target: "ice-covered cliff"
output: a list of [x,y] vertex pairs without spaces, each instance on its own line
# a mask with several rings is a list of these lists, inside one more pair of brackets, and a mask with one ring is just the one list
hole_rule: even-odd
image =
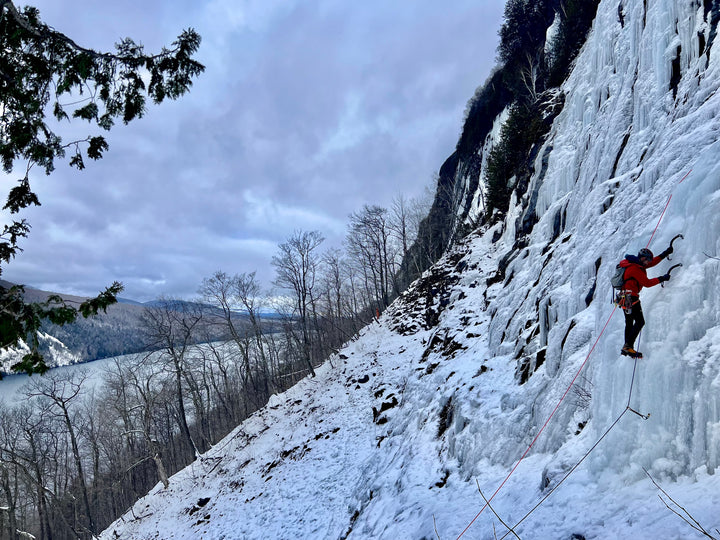
[[[489,539],[508,533],[480,496],[492,497],[492,509],[506,522],[522,538],[684,538],[703,537],[667,508],[643,468],[714,537],[720,537],[720,145],[720,44],[715,42],[720,2],[676,0],[601,0],[590,34],[562,88],[563,104],[536,154],[534,172],[521,196],[513,195],[504,221],[473,231],[409,289],[383,316],[320,371],[273,401],[194,465],[173,478],[169,490],[157,489],[103,534],[108,538],[257,538],[456,538],[473,522],[463,537]],[[653,276],[680,262],[669,283],[642,291],[646,325],[638,346],[646,358],[637,362],[618,355],[623,339],[623,314],[610,303],[609,277],[619,259],[648,245],[658,253],[679,233],[673,257],[648,273]],[[474,205],[461,218],[471,219],[481,214],[482,197],[464,193]],[[533,507],[556,488],[536,511]]]
[[[610,315],[608,279],[618,259],[647,245],[659,253],[677,233],[685,237],[673,257],[684,265],[665,288],[646,289],[643,300],[648,322],[640,342],[648,357],[639,368],[638,406],[652,410],[663,419],[617,435],[612,458],[597,460],[599,466],[621,466],[632,455],[661,458],[669,451],[662,445],[648,450],[647,441],[669,442],[673,448],[673,471],[687,473],[706,465],[712,470],[718,465],[718,370],[712,359],[720,314],[718,299],[718,260],[710,257],[720,253],[720,190],[719,96],[718,46],[708,48],[715,30],[708,22],[714,13],[700,2],[601,2],[591,34],[568,81],[564,84],[565,103],[544,145],[527,193],[512,205],[504,225],[499,251],[503,258],[503,283],[489,287],[491,321],[488,339],[492,354],[507,353],[526,361],[531,372],[539,356],[546,359],[544,372],[562,386],[563,373],[572,372],[573,359],[582,361]],[[622,313],[616,313],[593,355],[586,375],[592,387],[591,418],[611,417],[623,399],[620,389],[627,381],[627,362],[617,360],[618,344],[622,344]],[[517,242],[515,222],[535,196],[538,222],[528,237]],[[671,88],[672,66],[679,56],[680,78],[676,91]],[[547,449],[562,443],[559,428],[547,441]],[[669,262],[654,273],[663,273]]]

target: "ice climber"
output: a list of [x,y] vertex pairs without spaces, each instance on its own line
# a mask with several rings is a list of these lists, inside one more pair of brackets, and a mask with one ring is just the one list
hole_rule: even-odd
[[642,354],[634,349],[634,343],[645,323],[640,301],[639,294],[643,287],[651,287],[670,280],[670,273],[652,279],[647,277],[646,269],[655,266],[673,252],[672,244],[658,256],[653,256],[652,252],[646,248],[641,249],[637,256],[627,255],[618,265],[625,269],[623,276],[623,284],[618,303],[625,311],[625,343],[621,350],[621,354],[635,358],[642,358]]

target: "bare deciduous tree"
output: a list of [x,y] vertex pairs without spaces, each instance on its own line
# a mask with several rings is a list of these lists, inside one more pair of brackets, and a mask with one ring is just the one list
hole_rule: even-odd
[[61,420],[71,444],[72,454],[77,473],[85,515],[87,521],[86,528],[93,535],[97,533],[94,521],[94,515],[91,509],[86,476],[83,464],[78,437],[78,419],[74,409],[81,405],[84,384],[88,376],[87,371],[83,370],[72,370],[74,371],[53,372],[41,378],[35,378],[30,380],[27,396],[32,397],[38,397],[45,398],[49,405],[46,410]]
[[243,366],[243,396],[251,402],[246,405],[246,414],[262,405],[271,393],[269,369],[265,355],[261,314],[260,286],[255,277],[255,273],[230,275],[218,270],[211,278],[204,279],[199,291],[205,301],[221,310],[222,323],[240,352]]
[[397,271],[395,254],[391,242],[391,228],[388,222],[387,209],[377,206],[371,206],[365,205],[362,210],[351,215],[349,229],[346,239],[349,254],[357,260],[368,277],[368,285],[372,288],[376,310],[382,311],[389,305],[391,291],[397,292],[397,287],[395,279]]
[[279,245],[279,253],[272,258],[271,264],[275,267],[276,273],[275,284],[279,287],[290,290],[294,293],[294,301],[300,327],[302,342],[302,353],[308,369],[312,376],[315,376],[312,358],[312,340],[310,324],[314,315],[312,311],[317,276],[320,259],[317,249],[324,239],[319,231],[295,231],[287,241]]
[[141,445],[135,443],[137,434],[141,436],[147,455],[142,457],[141,461],[128,464],[128,471],[146,459],[153,459],[160,480],[166,488],[170,485],[166,468],[162,459],[161,449],[157,438],[154,418],[159,402],[163,396],[162,387],[164,383],[161,366],[155,366],[144,356],[133,359],[127,359],[122,362],[116,361],[106,374],[106,396],[116,398],[112,401],[117,415],[123,418],[124,436],[130,449],[132,449],[130,456],[134,458],[141,453]]
[[197,446],[190,432],[188,421],[188,415],[186,411],[184,387],[193,386],[187,369],[188,353],[197,340],[197,332],[203,319],[202,311],[198,305],[186,302],[161,299],[156,305],[144,311],[142,321],[144,336],[148,348],[159,352],[161,359],[167,363],[168,368],[173,375],[177,409],[177,418],[180,429],[192,453],[196,457],[200,454],[200,450]]

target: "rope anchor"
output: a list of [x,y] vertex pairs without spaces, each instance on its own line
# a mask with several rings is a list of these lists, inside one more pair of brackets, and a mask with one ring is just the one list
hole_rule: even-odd
[[639,416],[645,420],[648,420],[651,415],[651,413],[643,414],[639,412],[628,406],[627,409],[628,410],[634,413]]

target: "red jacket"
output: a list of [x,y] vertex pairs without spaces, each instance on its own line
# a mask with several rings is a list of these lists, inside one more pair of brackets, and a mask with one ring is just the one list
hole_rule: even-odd
[[632,296],[638,296],[643,287],[650,287],[660,284],[659,278],[647,278],[646,268],[652,267],[658,264],[662,261],[662,257],[658,256],[654,257],[647,267],[644,267],[635,256],[626,256],[619,264],[626,269],[624,275],[625,283],[623,289],[631,292]]

